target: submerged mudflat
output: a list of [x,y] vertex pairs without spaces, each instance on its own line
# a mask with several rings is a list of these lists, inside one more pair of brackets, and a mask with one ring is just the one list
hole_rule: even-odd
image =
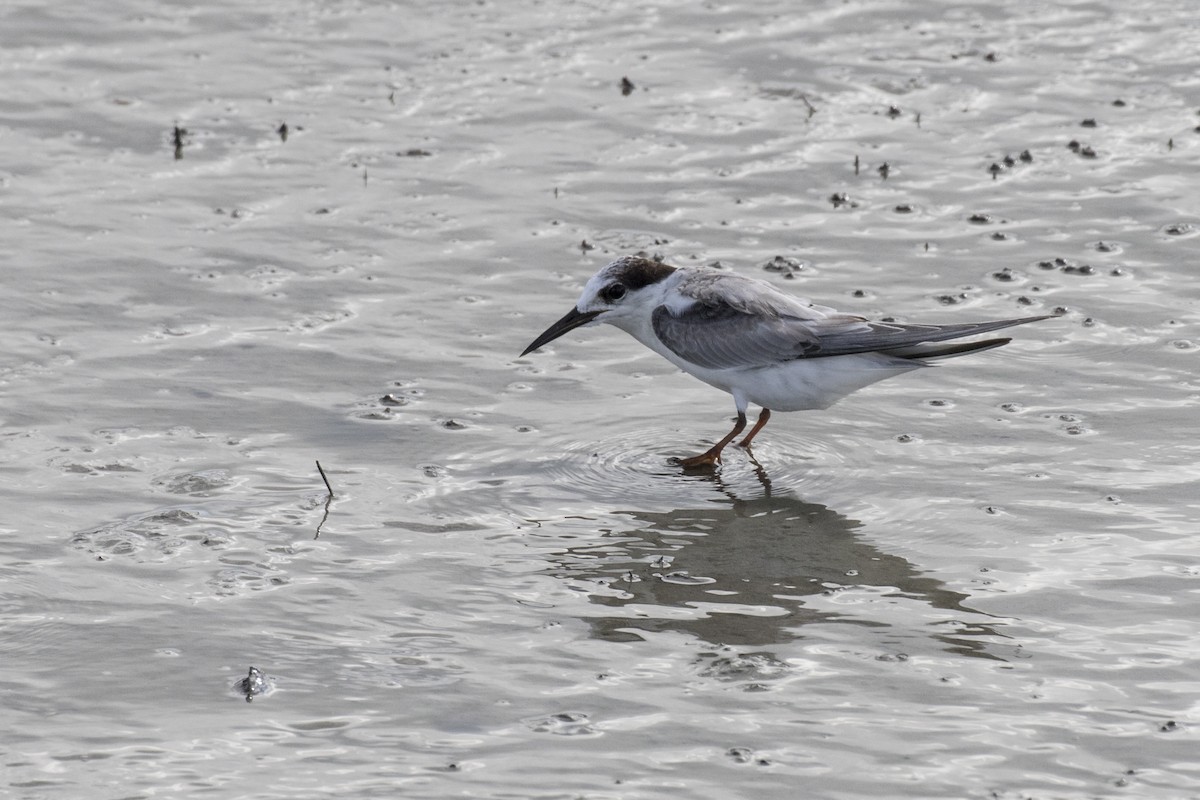
[[[0,613],[7,643],[0,673],[9,720],[0,784],[13,797],[147,797],[172,792],[225,797],[962,798],[1185,796],[1197,793],[1195,681],[1200,653],[1196,414],[1200,111],[1193,90],[1200,31],[1168,3],[1065,5],[1022,15],[994,5],[840,2],[803,4],[466,4],[276,3],[188,8],[127,1],[80,9],[11,2],[0,13],[0,234],[5,242],[0,447],[7,514],[0,524]],[[1020,328],[1009,346],[865,389],[826,412],[777,415],[749,455],[732,449],[717,473],[685,474],[669,458],[701,450],[727,430],[733,404],[612,329],[579,330],[526,359],[516,354],[573,302],[584,280],[613,256],[640,251],[681,264],[718,264],[850,312],[943,323],[1059,312],[1059,318]]]

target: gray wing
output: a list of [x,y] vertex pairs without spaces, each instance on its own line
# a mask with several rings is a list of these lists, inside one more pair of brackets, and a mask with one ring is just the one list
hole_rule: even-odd
[[743,313],[723,303],[706,304],[698,303],[677,314],[664,306],[656,307],[652,314],[652,326],[655,333],[667,348],[689,362],[711,369],[764,366],[803,357],[818,346],[818,338],[805,321],[792,317]]
[[[978,334],[1046,318],[1034,317],[975,323],[937,325],[872,322],[858,316],[836,313],[818,306],[790,308],[783,312],[779,308],[759,307],[750,314],[711,295],[684,308],[657,307],[652,314],[653,330],[666,347],[687,361],[709,369],[761,367],[801,358],[814,358],[880,351],[895,351],[899,357],[921,357],[920,350],[908,351],[917,345]],[[804,317],[788,312],[798,310]]]
[[652,312],[652,327],[659,340],[678,356],[694,364],[712,369],[764,366],[803,357],[818,345],[818,337],[811,324],[836,315],[858,323],[864,319],[839,315],[833,309],[815,305],[778,290],[770,284],[734,274],[704,269],[686,269],[686,276],[677,287],[678,294]]

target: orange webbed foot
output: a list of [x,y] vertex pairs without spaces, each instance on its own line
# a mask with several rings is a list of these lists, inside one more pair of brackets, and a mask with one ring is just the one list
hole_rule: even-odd
[[698,455],[690,457],[673,459],[676,464],[687,469],[706,467],[714,467],[720,463],[720,453],[709,451]]

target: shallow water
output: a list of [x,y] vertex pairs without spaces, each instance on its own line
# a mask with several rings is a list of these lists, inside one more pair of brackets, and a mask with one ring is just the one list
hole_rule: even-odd
[[[0,786],[10,797],[575,797],[1072,798],[1199,795],[1200,558],[1195,550],[1198,254],[1197,22],[1169,3],[1067,3],[1021,15],[996,5],[856,1],[795,4],[417,4],[284,2],[192,8],[133,1],[70,9],[15,1],[0,10],[0,196],[6,335],[0,357],[0,618],[5,644],[0,676],[9,733],[0,749]],[[682,474],[669,457],[698,451],[726,431],[733,404],[611,329],[584,329],[525,359],[515,355],[573,302],[584,280],[609,258],[641,249],[680,264],[717,263],[849,311],[939,322],[1059,312],[1061,317],[1016,329],[1011,346],[871,387],[824,413],[777,415],[749,455],[732,450],[717,474]],[[235,686],[254,665],[271,679],[249,704]],[[763,270],[777,255],[793,260],[790,274]],[[328,507],[318,459],[337,494]]]

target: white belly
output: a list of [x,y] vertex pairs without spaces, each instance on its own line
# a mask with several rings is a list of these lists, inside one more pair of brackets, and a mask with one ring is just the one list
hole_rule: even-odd
[[776,411],[791,411],[824,409],[846,396],[873,383],[920,368],[923,364],[875,353],[868,353],[812,359],[798,359],[770,367],[751,369],[709,370],[674,358],[668,358],[682,369],[709,384],[732,394],[739,408],[743,410],[747,402]]

